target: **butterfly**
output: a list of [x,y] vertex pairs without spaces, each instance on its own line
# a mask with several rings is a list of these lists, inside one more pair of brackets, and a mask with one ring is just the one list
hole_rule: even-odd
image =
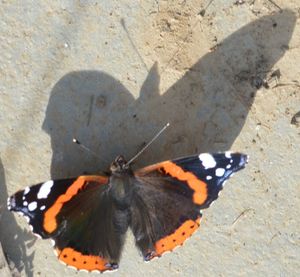
[[52,180],[25,188],[8,198],[7,206],[9,210],[21,213],[27,220],[35,234],[44,239],[52,239],[54,243],[54,248],[60,261],[79,270],[103,272],[107,270],[114,270],[118,268],[125,236],[128,228],[132,230],[137,248],[141,251],[145,261],[158,257],[180,245],[198,229],[202,215],[201,210],[209,207],[212,202],[217,199],[219,193],[225,181],[237,171],[243,169],[248,161],[248,156],[240,153],[225,152],[213,154],[206,153],[162,162],[134,171],[122,156],[118,156],[111,164],[110,171],[106,176],[96,175],[89,175],[59,180]]

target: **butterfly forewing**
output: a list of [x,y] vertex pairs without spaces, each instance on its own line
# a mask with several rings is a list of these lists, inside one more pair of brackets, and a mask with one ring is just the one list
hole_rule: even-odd
[[51,236],[51,232],[47,231],[44,226],[44,216],[48,209],[53,206],[57,199],[62,195],[64,195],[70,186],[75,182],[76,178],[69,178],[71,179],[66,179],[54,181],[52,180],[46,182],[31,186],[19,191],[9,198],[8,199],[8,209],[19,213],[25,216],[31,227],[33,232],[43,238],[48,238]]
[[[199,188],[195,185],[196,192],[194,195],[194,200],[195,204],[200,205],[200,209],[208,208],[213,201],[217,199],[219,193],[223,188],[224,183],[236,172],[244,168],[248,160],[248,156],[243,154],[237,153],[226,152],[224,153],[217,153],[215,154],[203,153],[197,156],[194,156],[181,159],[177,159],[172,162],[181,168],[184,172],[188,172],[194,175],[198,180],[202,181],[201,186],[199,182]],[[196,203],[195,199],[202,199]]]

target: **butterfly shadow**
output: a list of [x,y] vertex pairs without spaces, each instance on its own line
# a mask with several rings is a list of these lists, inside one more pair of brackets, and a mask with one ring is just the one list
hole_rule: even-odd
[[[182,78],[160,96],[159,89],[160,78],[157,63],[153,65],[141,89],[139,98],[135,99],[121,83],[105,72],[87,70],[72,72],[61,78],[55,85],[51,94],[42,128],[50,135],[53,153],[51,167],[51,178],[63,178],[107,169],[112,160],[119,154],[123,154],[129,160],[165,123],[170,122],[171,126],[161,138],[135,162],[140,166],[171,158],[202,152],[212,152],[230,149],[242,128],[255,97],[257,89],[275,64],[284,54],[288,47],[296,19],[295,15],[290,9],[268,16],[264,16],[240,29],[221,42],[215,50],[205,55],[186,72]],[[98,157],[91,155],[71,142],[74,136],[94,151]]]
[[20,271],[24,270],[27,276],[33,276],[33,266],[32,262],[34,257],[34,252],[29,254],[27,249],[31,246],[34,240],[29,232],[19,227],[12,213],[7,210],[6,206],[8,194],[6,189],[4,169],[0,158],[0,240],[5,254],[13,273],[15,273],[14,276],[17,276],[16,271]]

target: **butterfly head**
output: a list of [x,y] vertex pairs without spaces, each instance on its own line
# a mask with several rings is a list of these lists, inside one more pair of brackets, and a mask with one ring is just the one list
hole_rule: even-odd
[[116,158],[112,163],[110,167],[110,169],[112,173],[116,173],[125,171],[129,169],[129,166],[127,162],[123,156],[121,155],[119,156],[116,157]]

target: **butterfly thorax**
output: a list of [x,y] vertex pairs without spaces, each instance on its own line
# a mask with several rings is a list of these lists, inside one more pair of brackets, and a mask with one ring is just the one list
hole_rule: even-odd
[[111,189],[112,195],[117,204],[118,204],[125,207],[124,208],[130,204],[131,200],[133,187],[132,184],[133,172],[129,165],[127,163],[123,156],[118,156],[115,160],[111,165],[110,168],[111,174],[110,179]]
[[130,167],[125,159],[122,155],[118,156],[117,156],[115,160],[112,163],[110,167],[110,172],[111,170],[112,175],[119,175],[117,174],[123,175],[127,173],[125,172],[132,172],[131,168]]

